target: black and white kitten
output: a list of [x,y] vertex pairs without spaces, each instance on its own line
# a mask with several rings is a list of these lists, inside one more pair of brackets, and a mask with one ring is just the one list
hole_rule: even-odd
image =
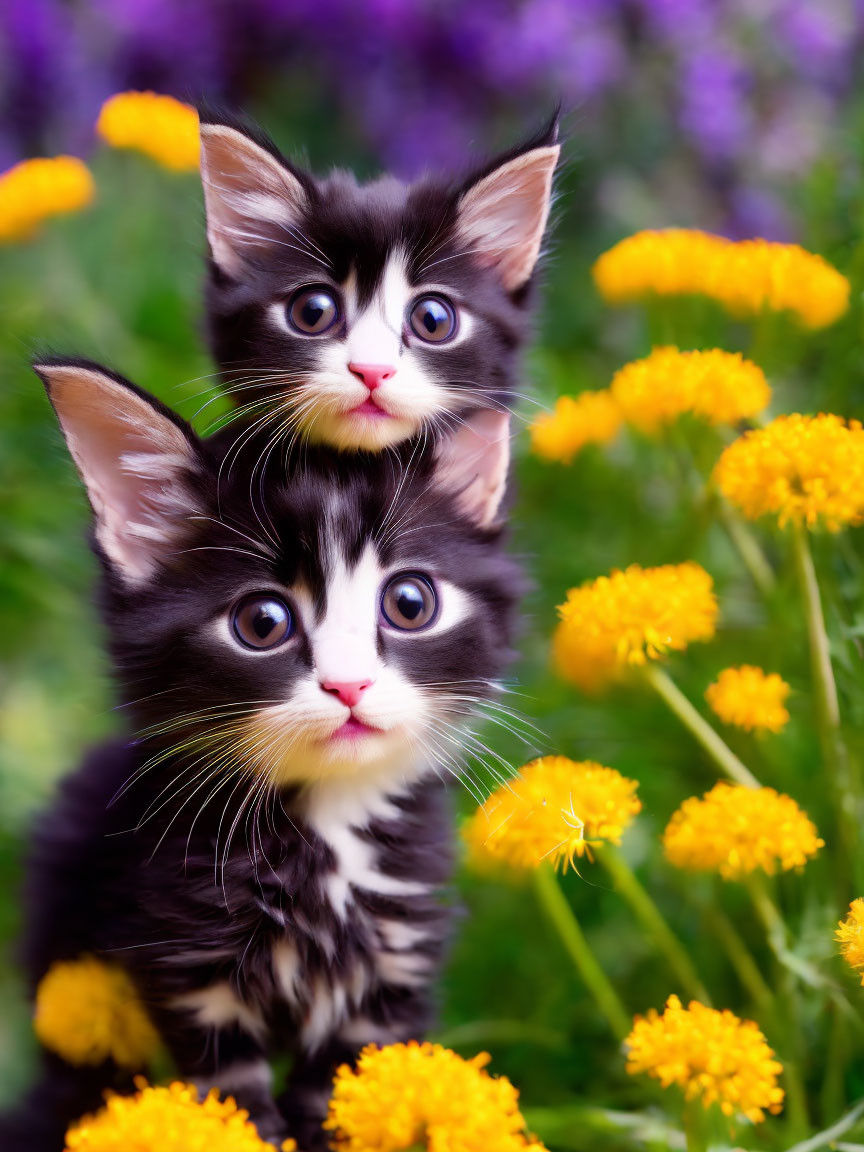
[[[519,575],[504,551],[499,515],[508,462],[507,416],[482,412],[406,470],[392,452],[364,458],[317,446],[286,460],[272,456],[262,477],[258,445],[240,451],[226,435],[201,441],[180,418],[121,378],[87,362],[57,361],[37,365],[94,511],[93,543],[103,569],[101,608],[132,736],[101,747],[65,783],[34,835],[26,905],[25,960],[33,989],[53,962],[89,952],[127,968],[184,1078],[233,1094],[274,1143],[292,1133],[306,1152],[326,1146],[321,1129],[333,1069],[369,1042],[385,1043],[423,1035],[430,1009],[430,987],[445,944],[449,916],[441,894],[450,872],[450,838],[440,776],[453,768],[460,725],[473,702],[490,694],[508,656]],[[0,1120],[2,1149],[59,1152],[67,1123],[100,1104],[105,1086],[129,1090],[128,1078],[113,1066],[78,1070],[47,1054],[45,1074],[16,1114]],[[283,1096],[272,1099],[270,1056],[294,1053],[296,1067]]]
[[253,128],[201,112],[201,164],[210,254],[207,308],[211,348],[240,410],[255,416],[276,437],[290,435],[348,450],[376,451],[419,435],[453,428],[465,412],[481,408],[512,409],[520,381],[520,354],[529,332],[531,285],[549,215],[552,180],[559,153],[556,118],[538,136],[456,183],[429,176],[406,186],[390,176],[361,186],[350,173],[337,171],[321,181],[285,159],[268,138]]

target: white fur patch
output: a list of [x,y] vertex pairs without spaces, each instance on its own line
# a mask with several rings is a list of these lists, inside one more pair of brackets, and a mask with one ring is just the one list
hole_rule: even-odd
[[259,1013],[240,1000],[228,982],[220,982],[206,988],[182,995],[173,1001],[172,1008],[189,1012],[194,1015],[197,1024],[203,1028],[221,1029],[237,1023],[242,1029],[251,1035],[260,1036],[266,1032],[265,1024]]

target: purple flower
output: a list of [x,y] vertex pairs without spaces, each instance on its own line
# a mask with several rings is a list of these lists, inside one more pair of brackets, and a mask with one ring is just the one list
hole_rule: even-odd
[[749,76],[741,61],[721,47],[700,49],[681,61],[680,91],[681,99],[680,124],[701,154],[711,161],[730,161],[745,150],[752,133],[752,112],[748,101]]

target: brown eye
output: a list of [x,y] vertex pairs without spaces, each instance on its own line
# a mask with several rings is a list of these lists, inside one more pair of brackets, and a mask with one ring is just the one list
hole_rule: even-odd
[[418,299],[413,305],[409,318],[411,328],[415,335],[425,342],[434,343],[442,343],[452,338],[457,331],[457,316],[455,306],[443,296],[426,296]]
[[330,330],[337,321],[339,314],[338,306],[335,296],[325,288],[307,288],[301,290],[293,296],[288,305],[288,319],[294,329],[306,335],[320,335]]
[[385,619],[393,628],[406,631],[422,629],[434,620],[437,614],[438,606],[437,596],[431,582],[422,576],[409,574],[394,577],[388,582],[383,591],[381,603],[381,611]]
[[233,631],[236,637],[244,646],[259,650],[265,650],[275,648],[289,638],[294,632],[294,622],[290,609],[280,598],[270,595],[256,594],[245,597],[234,609],[231,620]]

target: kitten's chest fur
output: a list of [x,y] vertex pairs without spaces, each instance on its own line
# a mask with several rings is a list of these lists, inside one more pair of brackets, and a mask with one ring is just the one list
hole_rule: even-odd
[[336,1030],[358,1026],[364,1039],[371,1039],[367,1008],[376,1003],[382,989],[410,988],[427,983],[444,947],[448,915],[440,894],[450,869],[449,821],[438,782],[423,782],[403,791],[335,782],[304,796],[277,797],[236,829],[226,852],[226,829],[218,845],[211,828],[192,838],[180,883],[149,885],[144,901],[149,912],[181,933],[161,962],[170,966],[198,969],[195,992],[179,994],[177,1003],[195,1013],[202,1023],[222,1026],[236,1022],[263,1035],[288,1022],[304,1048],[313,1048]]

